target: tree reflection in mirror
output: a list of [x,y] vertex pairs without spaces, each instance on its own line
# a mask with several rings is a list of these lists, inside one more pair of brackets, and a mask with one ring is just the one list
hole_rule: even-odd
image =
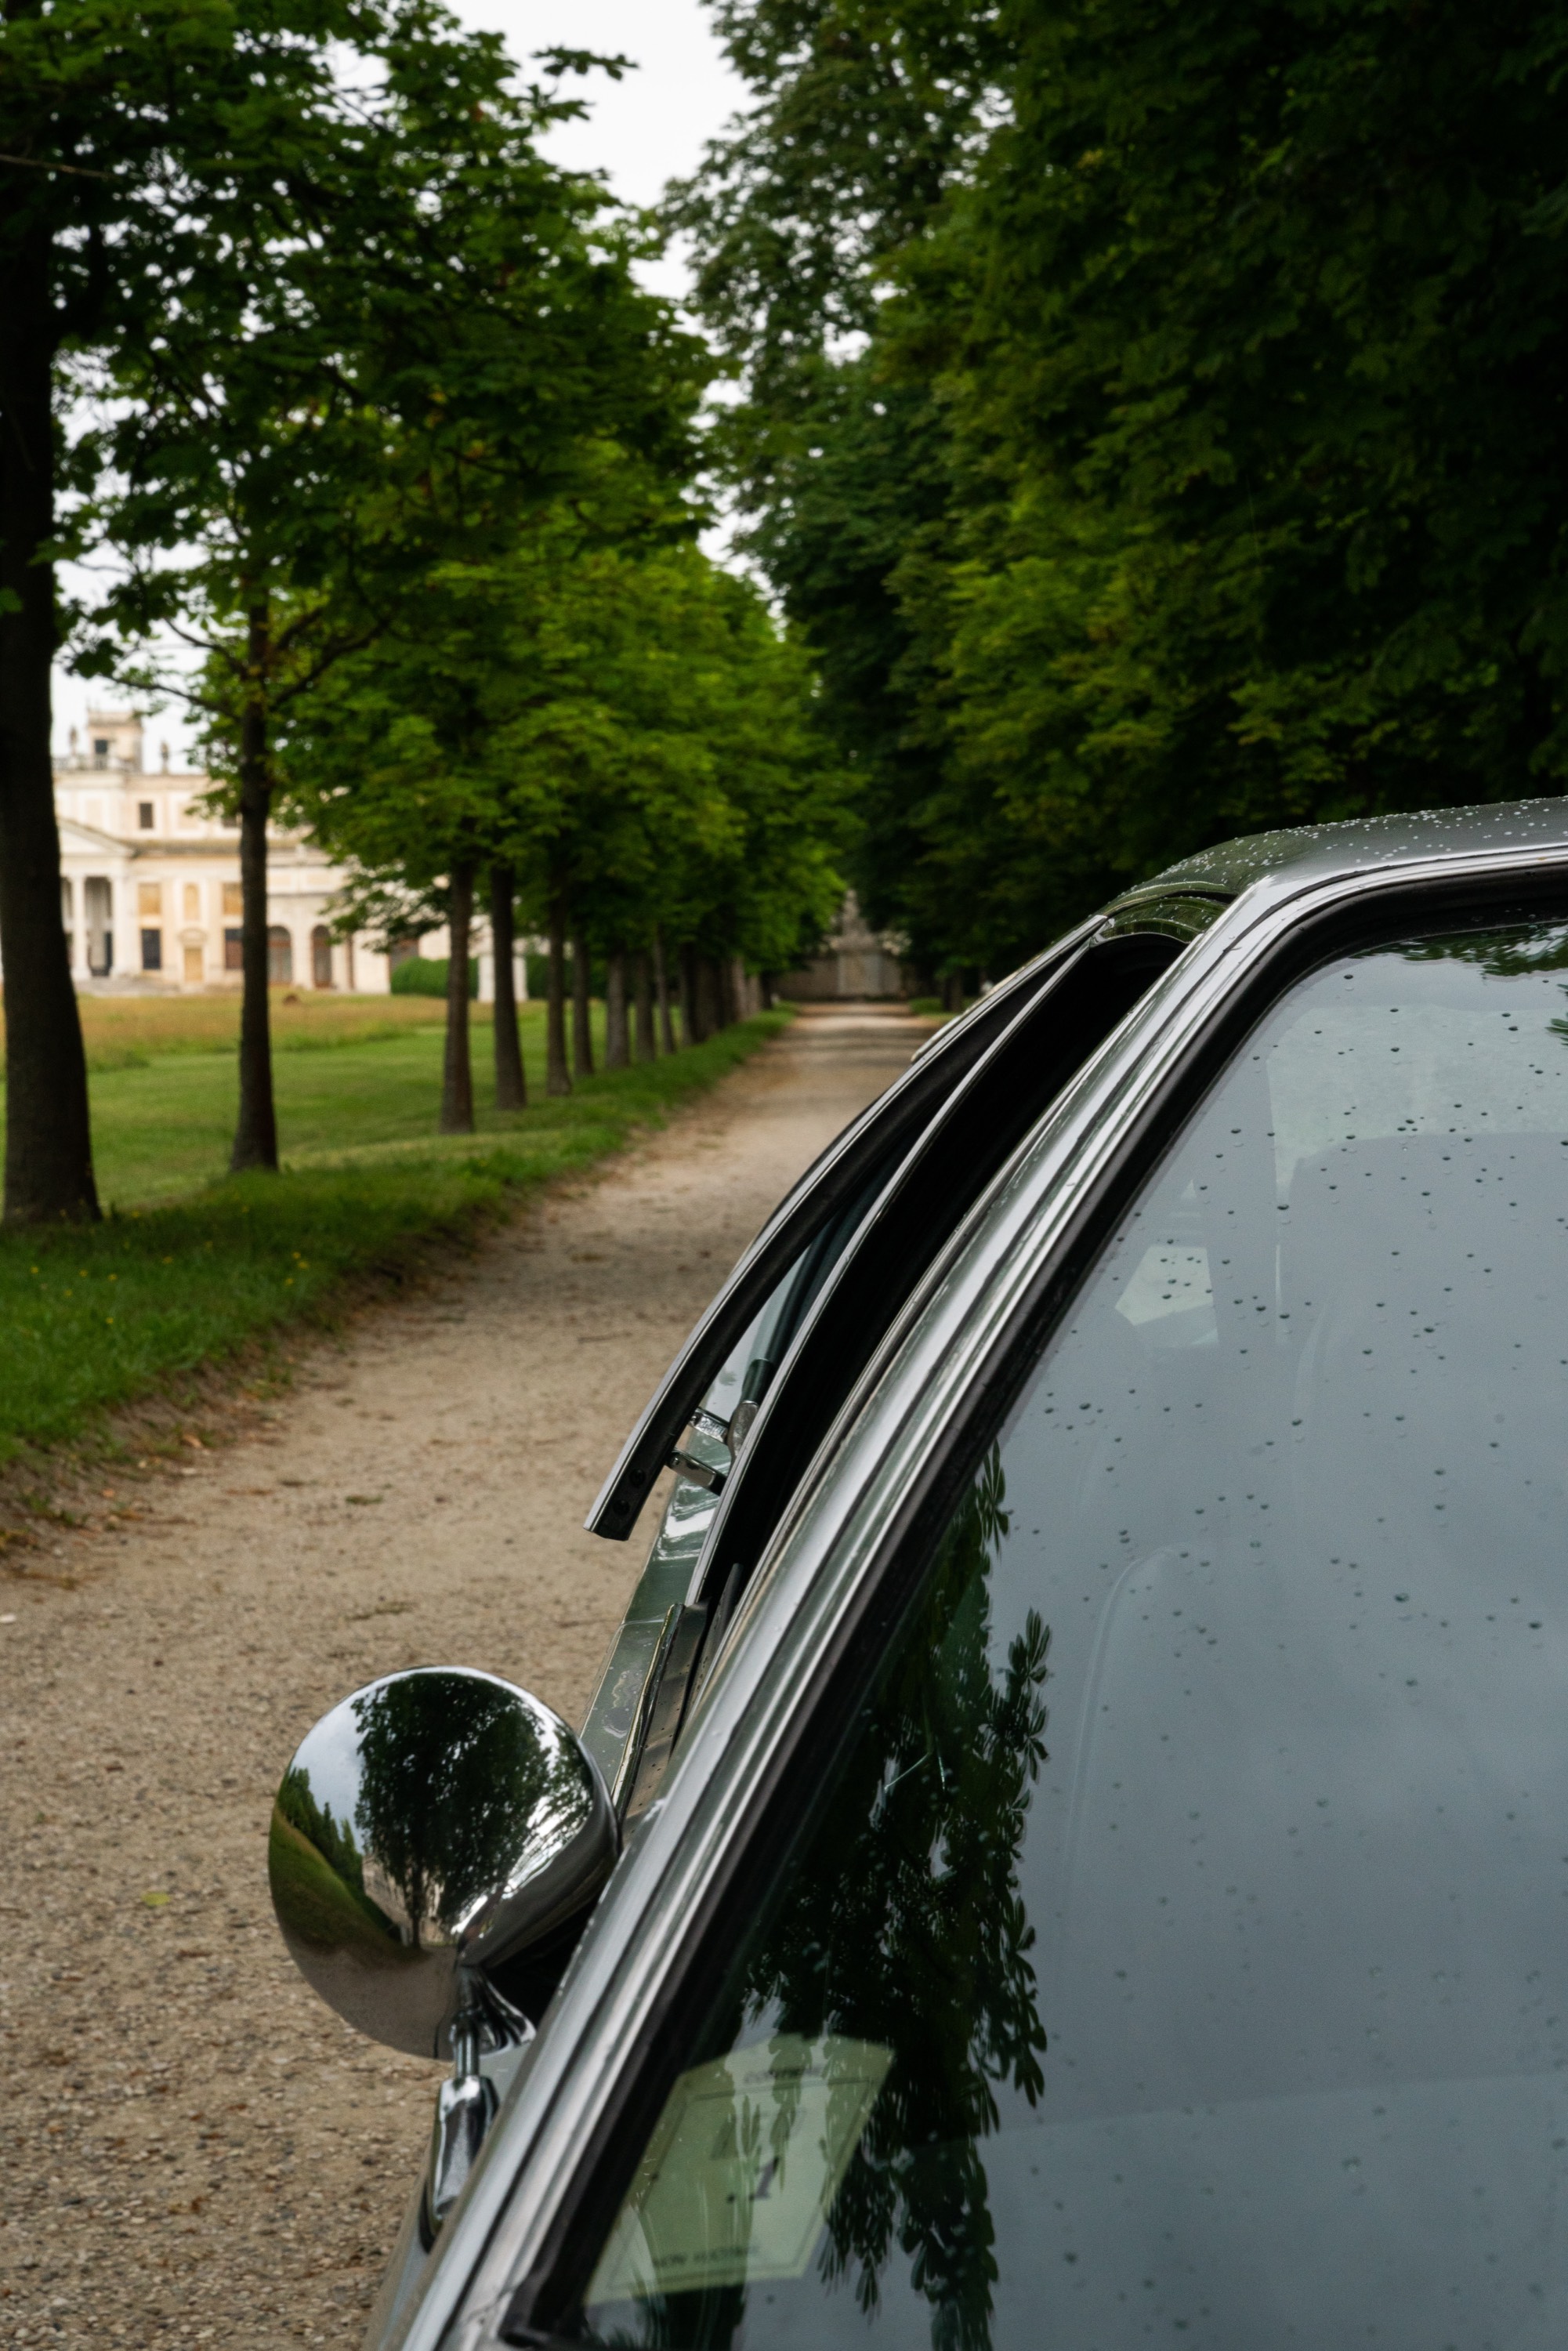
[[504,1687],[480,1679],[410,1677],[385,1680],[350,1701],[360,1731],[360,1785],[356,1822],[413,1943],[450,1940],[478,1901],[506,1884],[516,1865],[519,1825],[534,1817],[563,1766],[540,1743]]
[[1568,1461],[1568,928],[1541,924],[1397,944],[1336,960],[1293,987],[1242,1046],[1137,1196],[1047,1346],[922,1575],[915,1602],[678,2077],[563,2331],[598,2343],[767,2351],[882,2345],[893,2351],[1120,2351],[1169,2338],[1218,2351],[1375,2342],[1381,2351],[1556,2351],[1568,2326],[1568,1649],[1564,1475]]

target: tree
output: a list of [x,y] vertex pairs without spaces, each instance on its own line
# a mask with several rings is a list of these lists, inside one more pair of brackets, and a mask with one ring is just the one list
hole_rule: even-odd
[[822,664],[825,710],[867,783],[861,875],[873,907],[901,919],[931,961],[1000,966],[1026,953],[1113,888],[1200,844],[1250,827],[1558,788],[1563,770],[1563,418],[1555,393],[1568,212],[1555,131],[1567,21],[1561,8],[1329,10],[1298,0],[1240,13],[1212,1],[1175,14],[1140,0],[975,15],[944,0],[829,12],[775,0],[732,0],[719,19],[760,103],[709,164],[687,210],[703,246],[708,313],[751,371],[730,463],[755,515],[754,543]]
[[[474,555],[506,540],[528,511],[593,477],[603,436],[616,433],[655,465],[684,461],[694,388],[688,342],[631,277],[629,247],[594,184],[561,174],[536,152],[537,132],[573,107],[538,89],[512,92],[506,58],[493,37],[460,36],[444,13],[414,0],[387,20],[377,81],[353,91],[294,196],[286,233],[264,221],[252,246],[219,215],[209,225],[222,258],[171,328],[115,368],[112,387],[133,403],[112,441],[122,489],[104,519],[133,569],[103,614],[136,638],[163,621],[203,643],[220,770],[226,754],[242,827],[246,993],[235,1166],[277,1166],[266,982],[266,838],[277,783],[271,741],[287,711],[345,654],[374,638],[455,549]],[[452,1063],[452,1117],[463,1123],[465,1054]],[[472,875],[456,874],[455,907],[472,898]],[[165,551],[184,543],[197,551],[182,564]]]
[[502,869],[551,938],[550,1091],[567,1086],[562,976],[568,935],[584,1002],[590,953],[603,954],[623,991],[628,956],[661,954],[665,940],[778,969],[809,950],[842,893],[835,860],[847,834],[843,778],[813,723],[811,675],[800,648],[781,636],[754,588],[717,569],[693,546],[646,533],[625,543],[586,527],[575,503],[525,533],[505,560],[448,565],[431,574],[418,607],[418,634],[391,633],[343,663],[280,748],[292,809],[358,871],[350,904],[387,934],[448,917],[465,877]]
[[1135,0],[1021,20],[1015,113],[950,222],[977,294],[956,351],[953,415],[965,461],[988,469],[999,493],[977,501],[956,549],[945,617],[954,798],[935,826],[945,870],[955,873],[977,786],[1010,841],[1058,841],[1099,879],[1129,877],[1202,842],[1256,826],[1557,789],[1564,770],[1563,491],[1568,441],[1556,393],[1565,267],[1557,90],[1568,24],[1562,9],[1323,11],[1301,0],[1243,16],[1212,5],[1171,16]]
[[939,967],[947,936],[945,893],[922,891],[916,813],[940,782],[941,760],[924,714],[931,656],[924,632],[912,625],[896,582],[911,550],[945,541],[953,501],[946,418],[928,365],[905,346],[894,376],[879,327],[892,259],[927,235],[951,189],[969,173],[1005,87],[1011,41],[998,16],[939,0],[889,5],[885,0],[721,0],[713,12],[730,58],[757,99],[731,133],[711,144],[694,181],[674,193],[670,216],[691,237],[697,261],[696,298],[710,330],[744,377],[743,398],[717,422],[715,455],[749,523],[744,537],[813,654],[820,680],[819,718],[854,778],[859,828],[850,866],[862,905],[873,920],[904,931],[915,961]]
[[68,447],[64,421],[83,355],[123,352],[144,342],[173,313],[202,266],[203,222],[214,200],[236,213],[271,207],[290,160],[333,100],[332,52],[374,17],[355,0],[235,0],[221,10],[194,0],[132,6],[123,0],[7,0],[0,53],[0,941],[7,997],[5,1217],[16,1221],[96,1217],[84,1059],[64,939],[50,753],[50,671],[62,634],[54,573],[57,552],[73,538],[73,496],[94,485],[102,447],[91,434]]

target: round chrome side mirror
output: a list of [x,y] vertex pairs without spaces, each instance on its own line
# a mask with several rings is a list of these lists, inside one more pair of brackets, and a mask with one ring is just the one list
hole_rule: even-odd
[[527,1980],[529,1960],[555,1950],[606,1879],[618,1853],[618,1825],[601,1775],[568,1725],[534,1697],[497,1677],[465,1668],[419,1668],[378,1679],[342,1701],[309,1731],[285,1774],[273,1812],[268,1869],[275,1908],[288,1949],[311,1986],[349,2022],[376,2039],[415,2055],[450,2056],[454,2020],[473,2007],[476,1979]]

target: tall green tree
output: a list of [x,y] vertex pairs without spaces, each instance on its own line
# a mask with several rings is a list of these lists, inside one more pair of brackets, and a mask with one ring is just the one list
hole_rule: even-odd
[[[821,663],[825,707],[864,780],[866,896],[935,963],[1004,966],[1122,883],[1204,842],[1249,827],[1560,789],[1563,769],[1563,422],[1556,396],[1568,214],[1558,140],[1568,14],[1563,8],[1342,7],[1290,0],[1243,12],[1210,0],[1175,13],[1146,0],[974,11],[953,0],[901,0],[878,10],[735,0],[716,13],[758,103],[690,199],[709,314],[750,371],[730,458],[762,558]],[[924,111],[903,103],[946,57]]]
[[946,416],[934,381],[940,352],[922,358],[907,342],[893,371],[880,325],[893,258],[926,238],[953,189],[971,172],[1005,89],[1011,40],[995,11],[935,0],[714,0],[715,26],[755,101],[670,202],[671,215],[691,240],[697,261],[696,298],[708,329],[742,375],[742,398],[716,421],[715,456],[746,521],[745,540],[814,654],[821,681],[818,718],[854,776],[860,825],[850,870],[871,919],[904,930],[916,960],[939,966],[946,935],[942,893],[922,892],[915,815],[939,783],[942,761],[924,714],[931,663],[926,631],[910,619],[898,580],[906,556],[948,541],[953,499]]
[[601,471],[604,436],[616,434],[652,467],[685,464],[694,386],[690,343],[632,277],[631,247],[593,183],[562,174],[538,152],[538,134],[574,105],[538,88],[517,91],[497,41],[465,34],[426,0],[389,14],[370,78],[346,92],[333,136],[302,170],[285,235],[270,224],[250,246],[220,214],[209,220],[214,266],[175,323],[148,348],[120,359],[110,381],[131,405],[112,441],[121,488],[104,517],[110,537],[138,561],[104,615],[139,636],[162,621],[203,642],[218,758],[233,775],[245,888],[245,994],[235,1167],[277,1165],[267,1025],[266,843],[276,786],[272,740],[285,712],[347,653],[374,639],[455,550],[473,559],[511,538],[524,517]]
[[[1078,895],[1249,827],[1560,789],[1568,759],[1563,674],[1568,429],[1557,397],[1568,253],[1560,129],[1568,12],[1560,7],[1332,9],[1300,0],[1253,11],[1113,4],[1019,13],[1014,113],[945,226],[976,298],[947,346],[957,468],[980,486],[928,614],[943,650],[950,791],[931,829],[946,872],[973,872],[978,841],[1012,849],[1011,906],[991,893],[1004,932],[1060,918]],[[910,255],[902,321],[917,339],[930,332],[929,288]]]
[[[486,874],[504,871],[559,957],[568,935],[581,942],[580,977],[590,951],[619,963],[660,943],[777,970],[810,949],[842,893],[839,859],[848,833],[842,775],[812,720],[813,683],[803,652],[781,633],[754,587],[720,570],[691,544],[606,543],[570,508],[526,534],[505,560],[447,566],[431,574],[410,625],[345,661],[308,710],[302,706],[281,749],[291,810],[356,871],[349,904],[385,935],[453,923],[453,970],[463,961],[456,928]],[[448,1086],[443,1123],[471,1125],[465,998],[449,1001]],[[561,1019],[558,970],[553,1019]]]
[[335,106],[333,54],[374,19],[356,0],[159,1],[151,7],[110,0],[7,0],[0,27],[0,948],[7,993],[5,1217],[19,1221],[96,1217],[84,1059],[64,936],[50,752],[50,670],[63,633],[56,584],[57,554],[71,538],[75,495],[94,486],[101,447],[90,435],[71,448],[66,422],[82,355],[126,352],[155,337],[203,275],[204,223],[214,201],[240,213],[268,209],[310,127]]

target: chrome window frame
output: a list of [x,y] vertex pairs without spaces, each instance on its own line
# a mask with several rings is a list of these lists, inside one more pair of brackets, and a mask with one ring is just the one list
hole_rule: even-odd
[[934,1032],[894,1081],[836,1136],[802,1175],[767,1220],[688,1336],[625,1440],[583,1523],[587,1531],[617,1542],[630,1538],[676,1437],[754,1312],[795,1257],[852,1196],[877,1154],[877,1137],[912,1144],[921,1127],[923,1097],[941,1091],[941,1065],[954,1054],[970,1054],[976,1029],[1001,1030],[1029,999],[1048,988],[1090,941],[1103,917],[1098,914],[1077,925],[954,1019]]
[[[978,1115],[977,1098],[991,1086],[998,1062],[1022,1040],[1036,1040],[1049,1055],[1051,1017],[1074,979],[1102,963],[1109,946],[1161,945],[1173,961],[1180,947],[1214,922],[1229,901],[1214,893],[1173,893],[1144,891],[1083,925],[1050,955],[1024,968],[1039,984],[1025,988],[1010,979],[990,996],[990,1033],[892,1153],[882,1152],[874,1200],[862,1210],[800,1318],[765,1396],[739,1460],[727,1467],[698,1552],[683,1584],[652,1550],[584,1720],[583,1737],[617,1795],[617,1813],[641,1813],[653,1800],[684,1722],[690,1689],[705,1685],[720,1648],[727,1647],[733,1620],[721,1604],[727,1573],[741,1572],[730,1551],[737,1499],[745,1520],[760,1460],[768,1476],[769,1449],[779,1432],[779,1416],[797,1413],[802,1355],[814,1345],[818,1325],[890,1210],[902,1208],[906,1180],[923,1184],[927,1149],[956,1116],[961,1124]],[[919,1289],[925,1260],[903,1280],[899,1305],[873,1322],[877,1333],[892,1327],[904,1299]],[[648,1768],[636,1750],[640,1731],[648,1729],[654,1685],[666,1735],[647,1737]],[[673,1603],[683,1630],[674,1642],[659,1637]],[[873,1119],[897,1092],[902,1079],[870,1108]],[[833,1227],[829,1223],[805,1243],[805,1257]],[[946,1248],[949,1220],[944,1217],[935,1249]],[[1077,1069],[1054,1081],[1060,1092],[1077,1076]],[[749,1560],[758,1551],[743,1533],[740,1545]],[[1084,1019],[1082,1005],[1066,1014],[1070,1021]],[[1105,1029],[1101,1045],[1125,1017],[1125,1011]],[[1139,992],[1161,975],[1145,974]],[[1104,973],[1107,987],[1118,986],[1113,971]],[[790,1471],[791,1489],[805,1481]],[[848,1132],[863,1133],[866,1118]]]
[[1072,1294],[1107,1207],[1119,1211],[1124,1182],[1194,1103],[1267,998],[1341,945],[1357,916],[1384,930],[1403,901],[1414,926],[1447,901],[1568,884],[1568,839],[1558,844],[1394,859],[1365,872],[1262,877],[1193,942],[1082,1071],[978,1203],[884,1343],[770,1544],[722,1663],[705,1687],[660,1799],[611,1883],[436,2252],[384,2351],[484,2351],[508,2339],[499,2333],[522,2282],[538,2270],[622,2086],[627,2053],[644,2045],[733,1869],[738,1823],[769,1802],[797,1730],[833,1671],[881,1577],[981,1411]]

